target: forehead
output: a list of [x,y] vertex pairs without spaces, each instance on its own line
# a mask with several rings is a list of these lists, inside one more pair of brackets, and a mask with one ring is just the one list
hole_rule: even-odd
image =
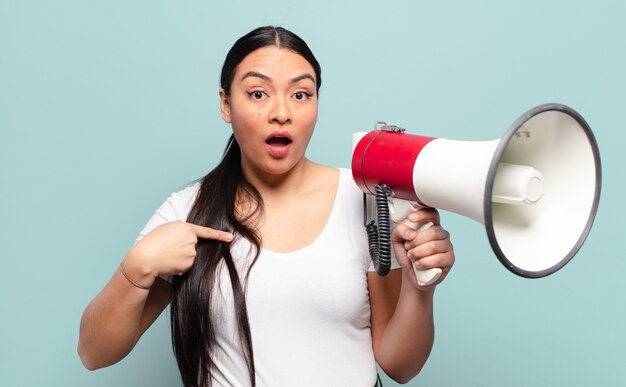
[[240,81],[242,76],[251,71],[258,72],[268,76],[273,79],[278,78],[282,76],[290,78],[306,73],[311,74],[315,79],[315,73],[313,68],[309,62],[301,55],[287,48],[279,48],[275,46],[268,46],[256,50],[247,55],[239,64],[236,69],[233,81]]

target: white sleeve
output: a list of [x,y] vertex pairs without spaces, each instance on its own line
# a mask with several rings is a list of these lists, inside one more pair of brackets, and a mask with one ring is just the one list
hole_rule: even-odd
[[135,244],[142,239],[149,233],[157,227],[163,224],[178,220],[182,221],[186,221],[189,213],[199,191],[199,183],[194,184],[180,191],[172,193],[165,201],[155,212],[141,231],[136,239]]
[[[155,212],[141,231],[135,241],[135,244],[160,225],[174,221],[186,221],[187,218],[199,191],[200,184],[197,183],[180,191],[172,193],[165,201]],[[160,278],[171,283],[171,276],[167,275],[161,275]]]

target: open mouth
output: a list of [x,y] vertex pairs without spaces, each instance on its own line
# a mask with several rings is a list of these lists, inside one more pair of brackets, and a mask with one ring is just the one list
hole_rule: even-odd
[[289,137],[280,135],[270,136],[266,141],[266,143],[271,146],[278,147],[284,147],[292,143],[292,141]]
[[292,139],[288,132],[274,132],[266,138],[266,148],[270,154],[274,157],[279,158],[285,157],[289,152],[291,147]]

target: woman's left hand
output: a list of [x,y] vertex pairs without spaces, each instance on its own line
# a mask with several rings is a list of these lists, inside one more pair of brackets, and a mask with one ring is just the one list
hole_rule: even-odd
[[[421,224],[432,222],[433,226],[422,231],[415,231],[405,224],[397,224],[392,236],[392,243],[398,262],[403,270],[403,277],[410,280],[419,290],[430,291],[445,278],[455,261],[455,257],[449,233],[441,227],[439,214],[437,209],[427,208],[409,214],[407,218],[410,222]],[[414,260],[417,269],[442,268],[442,273],[439,279],[431,285],[424,286],[418,285],[412,265]]]

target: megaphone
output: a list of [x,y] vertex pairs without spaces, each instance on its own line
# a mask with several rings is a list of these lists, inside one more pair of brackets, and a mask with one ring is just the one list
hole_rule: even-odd
[[[355,182],[365,194],[383,196],[377,203],[380,210],[386,196],[392,220],[399,223],[409,212],[422,207],[431,207],[450,211],[470,218],[484,224],[489,242],[499,261],[514,274],[529,278],[539,278],[555,273],[570,261],[579,250],[589,233],[598,208],[601,186],[601,166],[598,146],[589,126],[582,116],[568,106],[552,103],[538,106],[521,115],[509,128],[501,139],[489,141],[459,141],[409,134],[395,126],[377,123],[374,131],[355,133],[353,139],[352,172]],[[441,273],[440,268],[426,272],[415,270],[419,284],[433,283]],[[382,257],[376,268],[384,275],[389,266]],[[379,215],[379,222],[385,222],[385,216]]]

